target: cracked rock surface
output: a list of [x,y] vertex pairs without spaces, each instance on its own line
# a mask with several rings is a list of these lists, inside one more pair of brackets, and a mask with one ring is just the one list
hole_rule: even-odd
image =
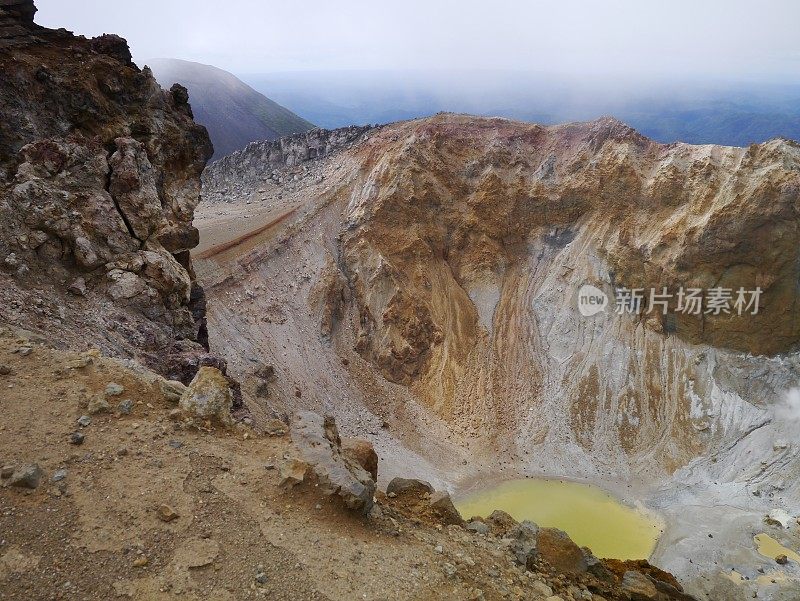
[[[146,67],[142,70],[133,63],[125,40],[111,34],[88,40],[61,30],[50,30],[33,24],[34,6],[32,1],[0,4],[0,267],[3,272],[0,301],[4,307],[2,321],[41,331],[55,332],[72,347],[90,344],[121,355],[140,358],[163,372],[176,339],[202,353],[204,313],[193,309],[204,301],[195,284],[188,251],[198,243],[198,232],[192,225],[193,212],[200,198],[200,174],[213,150],[206,131],[194,122],[184,89],[162,90]],[[73,291],[70,301],[63,300],[67,291]]]

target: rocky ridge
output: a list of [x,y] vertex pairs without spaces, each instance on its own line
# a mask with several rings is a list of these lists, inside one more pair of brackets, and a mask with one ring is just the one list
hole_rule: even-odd
[[189,252],[198,242],[198,231],[192,224],[193,212],[200,198],[200,175],[213,150],[205,129],[194,123],[185,88],[178,86],[163,91],[147,69],[141,70],[133,63],[125,40],[111,34],[89,39],[35,25],[33,1],[0,4],[0,195],[0,263],[5,283],[0,289],[4,321],[48,332],[74,348],[93,343],[109,352],[138,357],[163,372],[190,379],[196,367],[186,366],[205,354],[206,335],[203,290],[195,281]]
[[244,148],[214,162],[203,174],[204,186],[212,192],[211,201],[222,199],[228,196],[235,196],[245,190],[268,180],[282,183],[280,170],[286,167],[297,167],[308,161],[322,158],[336,151],[350,147],[366,134],[377,127],[371,126],[352,126],[335,130],[315,129],[306,132],[283,137],[277,140],[252,142]]

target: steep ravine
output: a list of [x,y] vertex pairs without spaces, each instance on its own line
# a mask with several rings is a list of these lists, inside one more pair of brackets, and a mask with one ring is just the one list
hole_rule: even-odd
[[[254,413],[266,416],[302,407],[335,413],[343,430],[366,431],[384,461],[383,478],[410,471],[457,492],[465,485],[527,475],[551,475],[593,482],[661,513],[668,526],[653,560],[675,573],[702,599],[791,598],[800,566],[781,567],[775,583],[759,580],[759,570],[775,573],[775,561],[757,554],[752,537],[769,527],[762,520],[772,510],[800,513],[795,415],[786,405],[787,394],[800,382],[797,305],[800,150],[792,141],[774,141],[746,149],[655,144],[613,119],[547,128],[503,120],[443,115],[360,132],[358,142],[319,159],[270,160],[262,170],[251,148],[205,176],[210,203],[199,211],[198,228],[219,213],[242,211],[256,219],[282,206],[294,212],[244,245],[198,261],[198,277],[209,289],[211,335],[239,378]],[[756,315],[683,315],[672,299],[668,313],[616,314],[613,287],[762,288],[761,311]],[[610,309],[587,319],[576,310],[578,290],[588,282],[609,295]],[[273,365],[276,376],[265,391],[253,373],[261,361]],[[788,544],[799,544],[795,518],[772,534]],[[236,161],[242,162],[242,186],[220,188],[214,182],[235,179]],[[736,584],[727,577],[731,569],[749,578]],[[246,219],[231,238],[247,232]]]

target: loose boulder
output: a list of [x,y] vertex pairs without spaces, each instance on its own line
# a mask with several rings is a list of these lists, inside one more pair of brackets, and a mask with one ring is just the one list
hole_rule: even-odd
[[431,494],[435,491],[430,483],[421,480],[396,477],[390,481],[387,487],[386,492],[390,497],[395,496],[403,496],[410,495],[421,498],[426,494]]
[[589,569],[584,551],[563,531],[553,528],[541,528],[538,534],[538,548],[539,556],[546,561],[559,572],[574,574],[585,573]]
[[516,527],[519,523],[513,517],[504,511],[500,510],[494,510],[485,520],[491,531],[494,535],[502,537]]
[[9,485],[12,486],[22,488],[35,489],[39,486],[43,473],[39,465],[34,463],[34,464],[21,466],[13,472],[9,480]]
[[228,380],[221,371],[214,367],[202,366],[199,370],[187,389],[180,398],[179,406],[187,414],[202,419],[208,419],[227,426],[231,423],[230,415],[233,399]]
[[347,508],[366,514],[372,508],[375,489],[375,482],[369,473],[356,461],[347,456],[343,451],[335,420],[331,417],[324,417],[309,411],[300,411],[293,416],[290,433],[295,456],[288,459],[281,469],[284,482],[293,484],[309,480],[318,485],[320,491],[326,495],[338,495]]
[[464,520],[454,505],[449,494],[445,491],[437,491],[430,496],[429,503],[431,509],[440,522],[446,525],[464,525]]
[[631,601],[653,601],[657,600],[659,596],[657,588],[649,578],[645,575],[635,571],[629,571],[624,574],[621,586],[624,591],[630,596]]
[[513,555],[517,563],[532,569],[538,554],[538,540],[539,528],[535,523],[528,521],[523,521],[512,528],[506,535],[503,540]]

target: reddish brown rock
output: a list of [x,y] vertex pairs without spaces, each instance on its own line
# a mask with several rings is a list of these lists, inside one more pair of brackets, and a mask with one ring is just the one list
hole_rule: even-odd
[[342,438],[342,450],[344,454],[355,461],[371,474],[373,480],[377,481],[378,469],[378,456],[372,444],[368,441],[355,438]]
[[541,528],[538,533],[537,542],[538,555],[559,572],[574,574],[579,574],[587,571],[587,561],[583,550],[575,544],[565,532],[552,528]]

